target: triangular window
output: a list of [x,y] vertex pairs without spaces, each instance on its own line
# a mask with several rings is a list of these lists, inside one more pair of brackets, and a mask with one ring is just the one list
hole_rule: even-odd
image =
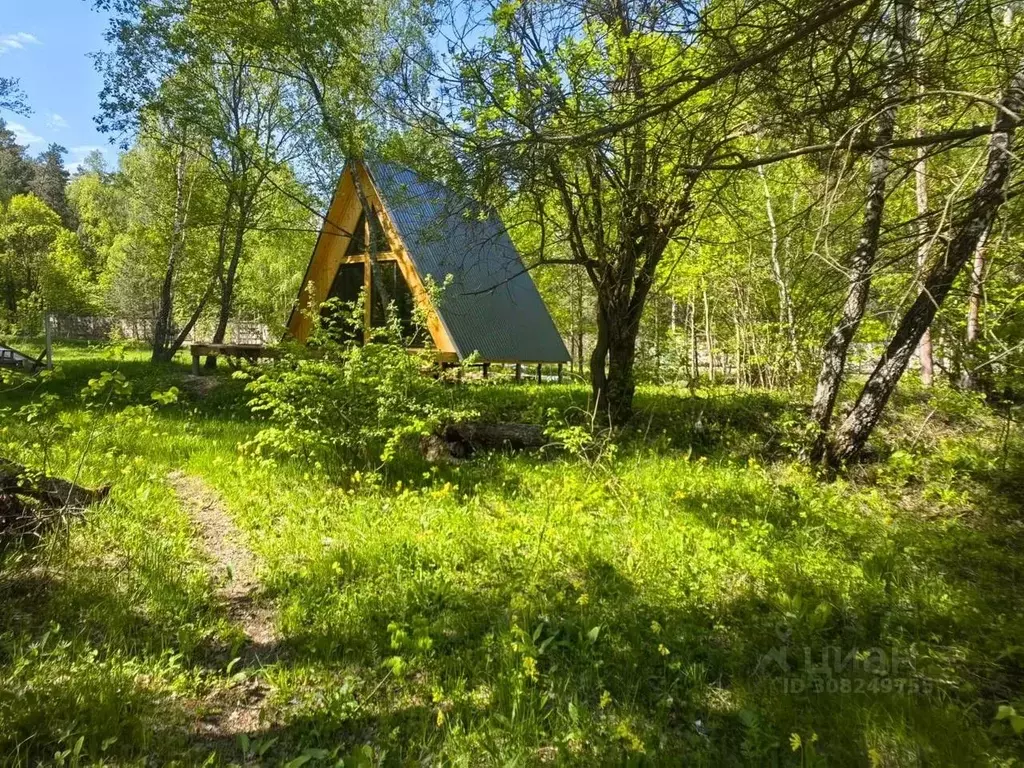
[[[346,256],[357,255],[366,253],[366,221],[365,212],[361,212],[356,226],[346,252]],[[390,246],[384,234],[377,211],[374,211],[377,253],[384,253],[390,251]]]
[[[379,273],[389,300],[394,306],[401,328],[403,339],[411,346],[422,346],[424,342],[423,330],[416,325],[414,297],[396,261],[388,260],[379,262],[377,272],[371,271],[371,286]],[[383,301],[380,291],[374,287],[371,298],[371,327],[382,327],[385,323],[385,315]]]
[[321,309],[321,316],[324,328],[335,341],[342,342],[355,340],[362,345],[364,339],[362,313],[355,310],[360,304],[364,283],[364,263],[344,263],[339,266],[328,295],[328,300]]

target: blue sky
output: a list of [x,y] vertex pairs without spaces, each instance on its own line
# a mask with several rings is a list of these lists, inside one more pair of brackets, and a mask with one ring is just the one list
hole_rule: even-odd
[[87,54],[103,49],[106,18],[93,10],[90,0],[0,0],[0,76],[18,78],[34,112],[29,116],[0,114],[33,155],[43,151],[50,142],[56,142],[68,148],[67,164],[73,170],[90,150],[98,148],[103,151],[111,168],[116,161],[117,152],[106,137],[97,131],[93,119],[98,109],[98,95],[102,82]]

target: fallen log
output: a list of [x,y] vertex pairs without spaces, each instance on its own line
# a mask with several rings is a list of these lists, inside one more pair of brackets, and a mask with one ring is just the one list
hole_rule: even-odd
[[543,447],[550,442],[545,436],[543,426],[521,423],[506,423],[464,422],[444,426],[421,440],[421,451],[428,461],[436,462],[466,459],[479,451],[508,449],[517,450]]
[[68,514],[80,513],[87,507],[106,498],[110,490],[107,486],[91,489],[61,478],[48,476],[6,459],[0,459],[0,537],[13,535],[18,536],[34,533]]
[[51,508],[58,509],[67,507],[84,508],[105,499],[109,492],[109,487],[90,489],[60,478],[47,476],[29,469],[24,466],[5,459],[0,459],[0,493],[24,495],[36,499]]

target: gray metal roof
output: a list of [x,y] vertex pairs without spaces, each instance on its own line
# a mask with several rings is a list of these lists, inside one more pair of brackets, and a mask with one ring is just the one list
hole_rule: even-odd
[[452,281],[442,294],[438,311],[462,359],[477,350],[485,360],[557,363],[571,359],[560,334],[508,234],[497,216],[437,183],[425,181],[412,170],[391,164],[371,161],[366,165],[388,212],[421,276],[430,275],[439,286],[450,273]]

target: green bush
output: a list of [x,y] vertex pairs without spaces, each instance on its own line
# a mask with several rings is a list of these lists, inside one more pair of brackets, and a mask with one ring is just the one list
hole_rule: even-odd
[[292,349],[273,365],[239,372],[236,376],[252,377],[247,386],[250,408],[269,422],[244,448],[272,461],[274,456],[303,456],[330,472],[354,468],[373,470],[397,460],[417,444],[417,438],[429,434],[440,425],[473,417],[476,412],[460,407],[443,376],[426,376],[423,371],[433,363],[429,352],[414,352],[404,347],[396,313],[391,313],[394,323],[377,330],[364,345],[352,340],[339,341],[337,320],[330,330],[318,325],[308,347]]

